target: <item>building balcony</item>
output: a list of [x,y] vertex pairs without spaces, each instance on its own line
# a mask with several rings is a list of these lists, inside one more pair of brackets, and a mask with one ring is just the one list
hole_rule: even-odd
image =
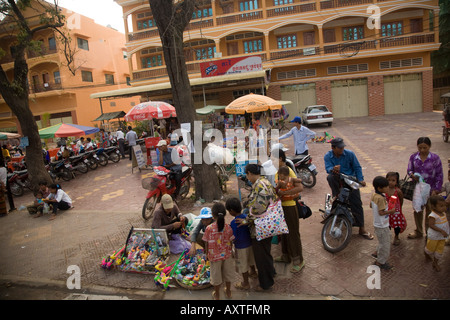
[[285,59],[293,59],[301,57],[317,55],[321,54],[320,53],[320,47],[318,46],[308,46],[306,47],[294,48],[274,50],[270,50],[270,60]]
[[375,2],[372,0],[328,0],[324,1],[320,1],[320,10],[325,10],[351,6],[367,4],[372,4]]
[[44,92],[52,91],[57,90],[61,90],[62,88],[62,84],[60,83],[48,82],[50,83],[39,84],[35,84],[30,87],[30,93],[35,93],[33,94]]
[[36,51],[30,50],[27,51],[27,56],[29,59],[37,57],[49,55],[57,53],[57,48],[55,47],[47,47],[43,46],[40,51]]
[[218,26],[222,25],[239,23],[242,22],[246,22],[254,20],[259,20],[263,18],[263,10],[251,10],[253,11],[248,11],[230,14],[218,16],[216,20]]
[[288,5],[273,7],[267,9],[267,18],[274,17],[288,15],[301,13],[305,12],[316,11],[316,3],[317,2],[314,1],[307,3],[296,3]]
[[400,36],[384,38],[380,40],[380,47],[383,48],[393,47],[406,46],[411,46],[419,44],[435,43],[435,32],[431,33],[417,34],[412,35]]

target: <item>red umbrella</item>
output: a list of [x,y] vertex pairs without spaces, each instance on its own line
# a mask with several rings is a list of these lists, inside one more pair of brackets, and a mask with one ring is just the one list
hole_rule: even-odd
[[150,102],[145,102],[137,105],[132,108],[124,117],[126,121],[131,121],[150,120],[153,118],[160,119],[172,117],[176,117],[176,112],[175,107],[167,103],[160,101],[148,101]]

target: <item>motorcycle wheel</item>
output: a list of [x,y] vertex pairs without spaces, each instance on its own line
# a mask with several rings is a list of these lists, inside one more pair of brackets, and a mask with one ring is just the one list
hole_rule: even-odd
[[98,156],[100,160],[99,163],[102,166],[106,166],[108,163],[108,158],[104,155],[102,154]]
[[82,173],[87,173],[89,169],[88,165],[86,163],[82,162],[77,165],[77,171],[81,172]]
[[147,199],[146,200],[143,206],[142,211],[142,216],[145,220],[149,220],[152,218],[157,204],[160,200],[160,199],[156,194],[151,197]]
[[22,187],[18,184],[14,182],[10,186],[10,188],[12,195],[18,197],[23,195],[24,191]]
[[64,181],[70,181],[72,178],[72,173],[69,169],[65,168],[61,171],[60,176]]
[[315,175],[309,168],[305,167],[299,167],[301,168],[297,168],[297,175],[302,181],[302,183],[305,187],[310,188],[314,187],[316,183],[316,177]]
[[116,153],[114,152],[110,154],[111,161],[115,163],[119,162],[120,160],[120,156]]
[[[325,223],[323,227],[321,237],[324,248],[329,252],[336,253],[344,249],[348,244],[350,240],[352,233],[352,226],[348,218],[343,215],[333,215],[333,217],[330,217]],[[332,231],[333,221],[335,221],[334,226]]]
[[95,159],[91,159],[89,162],[89,169],[94,170],[98,168],[98,163]]
[[180,195],[181,200],[183,200],[188,196],[190,189],[190,179],[187,179],[184,184],[181,186],[179,195]]

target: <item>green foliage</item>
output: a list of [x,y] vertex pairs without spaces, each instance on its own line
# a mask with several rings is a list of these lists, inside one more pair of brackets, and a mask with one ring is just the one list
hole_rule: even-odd
[[431,58],[433,69],[435,74],[438,74],[450,71],[450,12],[450,2],[447,0],[440,0],[439,3],[440,7],[439,18],[439,41],[441,42],[441,46],[439,50],[432,53]]

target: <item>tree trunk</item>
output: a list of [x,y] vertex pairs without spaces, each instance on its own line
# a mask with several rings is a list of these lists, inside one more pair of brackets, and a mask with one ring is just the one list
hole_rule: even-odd
[[38,128],[33,115],[29,107],[28,86],[27,80],[28,67],[23,53],[18,55],[15,60],[14,72],[15,80],[12,85],[7,80],[5,73],[1,69],[0,76],[0,91],[5,101],[19,121],[22,131],[24,137],[28,137],[29,144],[26,148],[26,157],[27,169],[30,176],[33,187],[37,190],[39,182],[44,181],[51,183],[52,181],[45,167],[43,157],[41,140],[38,132]]
[[[177,113],[177,117],[180,123],[191,123],[191,138],[193,141],[194,123],[196,116],[194,103],[189,79],[186,66],[183,48],[183,33],[185,28],[189,22],[195,7],[195,0],[185,0],[176,4],[171,0],[149,0],[150,5],[158,28],[163,48],[164,58],[172,89],[173,102]],[[193,167],[195,180],[196,198],[202,198],[209,202],[222,197],[222,193],[217,179],[210,179],[216,176],[213,166],[203,162],[202,164],[194,164]],[[203,152],[203,146],[196,146],[196,152]],[[199,131],[203,128],[195,128]]]

